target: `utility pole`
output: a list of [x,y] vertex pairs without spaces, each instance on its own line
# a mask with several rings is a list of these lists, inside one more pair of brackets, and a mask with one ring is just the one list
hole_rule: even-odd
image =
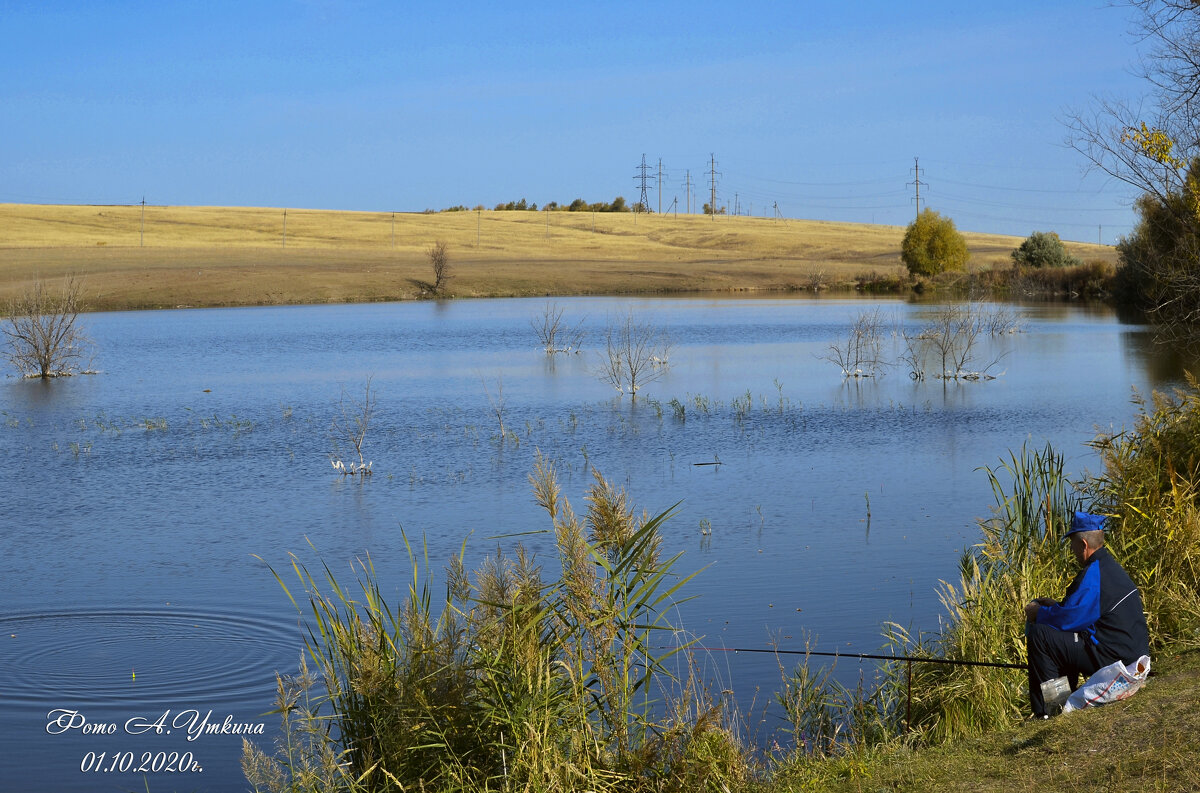
[[734,214],[735,216],[740,215],[740,206],[739,195],[735,190],[735,197]]
[[687,214],[692,214],[692,186],[690,180],[690,169],[686,171],[685,193],[685,197],[687,209],[686,210]]
[[913,185],[915,188],[916,215],[919,216],[921,211],[920,206],[921,199],[920,196],[920,188],[922,184],[920,180],[919,158],[914,156],[914,171],[915,177],[914,182],[906,183],[909,185]]
[[141,216],[139,230],[139,247],[144,247],[144,226],[145,204],[145,199],[144,195],[141,204]]
[[662,212],[662,165],[661,158],[658,159],[657,180],[657,191],[658,195],[657,210],[660,215]]
[[716,179],[717,173],[715,170],[715,154],[710,154],[710,191],[711,197],[710,210],[713,222],[717,214],[716,199]]
[[641,164],[639,168],[640,174],[634,177],[636,180],[640,180],[640,194],[639,203],[641,206],[641,211],[647,211],[649,207],[647,189],[647,172],[648,168],[645,158],[645,154],[643,154]]
[[286,248],[286,224],[287,212],[286,207],[283,211],[283,226],[282,247]]

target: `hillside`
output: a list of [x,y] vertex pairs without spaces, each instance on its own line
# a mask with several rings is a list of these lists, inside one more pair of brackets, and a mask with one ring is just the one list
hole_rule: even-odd
[[[425,251],[437,240],[446,242],[453,274],[448,293],[455,297],[654,293],[704,291],[783,291],[844,284],[863,274],[894,275],[904,272],[898,256],[903,227],[723,216],[498,211],[403,214],[288,209],[284,209],[146,206],[129,206],[65,206],[0,204],[0,299],[4,299],[35,277],[53,278],[72,273],[84,277],[89,307],[96,309],[146,308],[399,300],[428,296],[432,274]],[[966,233],[973,269],[1008,265],[1008,253],[1022,241],[1014,237]],[[1110,246],[1071,243],[1067,248],[1085,260],[1116,261]]]

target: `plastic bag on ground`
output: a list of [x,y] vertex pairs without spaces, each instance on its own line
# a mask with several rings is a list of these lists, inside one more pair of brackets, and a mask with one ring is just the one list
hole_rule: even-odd
[[1143,655],[1135,663],[1128,666],[1118,661],[1102,668],[1095,673],[1081,686],[1069,696],[1063,707],[1063,713],[1104,704],[1124,699],[1132,695],[1144,685],[1150,670],[1150,656]]

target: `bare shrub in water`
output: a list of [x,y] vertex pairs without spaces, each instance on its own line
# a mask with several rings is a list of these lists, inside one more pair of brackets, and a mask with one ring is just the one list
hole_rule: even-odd
[[669,367],[669,357],[672,344],[665,332],[650,322],[639,320],[631,310],[619,317],[610,321],[605,331],[605,344],[597,374],[600,379],[613,387],[620,393],[628,393],[635,398],[639,389],[645,384],[663,378]]
[[38,280],[5,306],[5,320],[1,326],[7,345],[3,355],[22,376],[48,378],[77,374],[86,369],[84,360],[92,346],[80,323],[82,283],[74,277],[68,277],[59,292],[52,292],[44,281]]
[[1011,310],[998,307],[988,307],[980,302],[942,306],[936,313],[933,319],[916,334],[902,333],[903,347],[899,358],[913,379],[923,380],[930,368],[936,369],[935,378],[947,380],[966,380],[995,379],[987,373],[999,362],[999,358],[984,362],[978,360],[979,345],[984,338],[1018,332],[1021,326],[1019,320]]
[[575,351],[579,351],[585,337],[582,320],[572,327],[563,321],[564,309],[554,303],[546,303],[540,315],[531,320],[531,325],[540,343],[547,355]]
[[[374,412],[376,399],[372,387],[372,377],[367,377],[362,400],[351,397],[343,386],[336,413],[330,425],[330,437],[333,447],[331,461],[334,469],[344,475],[354,475],[367,476],[372,473],[372,462],[364,460],[363,448]],[[352,455],[357,457],[357,462],[351,460],[347,466],[346,460]]]
[[873,311],[861,313],[848,333],[846,338],[830,346],[829,350],[822,358],[838,366],[845,377],[852,378],[872,377],[882,372],[885,366],[881,348],[882,330],[884,323],[882,315],[878,308]]

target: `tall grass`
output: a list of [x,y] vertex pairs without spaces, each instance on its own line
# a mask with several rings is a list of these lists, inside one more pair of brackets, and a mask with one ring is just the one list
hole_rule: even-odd
[[[910,654],[928,653],[961,660],[1019,662],[1025,658],[1020,607],[1035,596],[1060,596],[1078,568],[1061,540],[1072,512],[1079,508],[1109,516],[1106,544],[1140,588],[1153,650],[1200,647],[1200,489],[1200,389],[1190,376],[1187,387],[1170,396],[1155,394],[1150,405],[1143,403],[1132,430],[1098,438],[1094,443],[1104,465],[1101,473],[1071,484],[1064,474],[1063,457],[1049,447],[1039,451],[1022,450],[988,473],[996,500],[994,515],[981,523],[982,541],[962,555],[958,584],[943,583],[941,594],[948,620],[936,635],[913,637],[896,628],[889,637],[894,646]],[[913,675],[913,723],[926,739],[936,741],[982,733],[1023,715],[1027,705],[1026,678],[1014,670],[918,664]]]
[[[1143,403],[1133,429],[1095,440],[1103,465],[1102,473],[1072,483],[1065,474],[1063,456],[1048,446],[1040,450],[1022,449],[987,471],[995,501],[992,517],[980,522],[982,540],[961,555],[958,581],[941,583],[940,595],[946,614],[939,631],[914,634],[895,624],[885,626],[885,638],[896,655],[1017,664],[1025,660],[1022,606],[1036,596],[1060,596],[1078,568],[1062,539],[1073,510],[1082,509],[1110,516],[1106,544],[1140,587],[1154,652],[1200,647],[1200,386],[1189,376],[1188,386],[1171,396],[1156,394],[1149,405]],[[845,758],[862,749],[863,741],[887,744],[905,728],[909,742],[936,743],[981,734],[1023,717],[1027,709],[1027,676],[1014,669],[914,663],[911,668],[911,714],[907,713],[909,684],[907,664],[887,662],[880,687],[852,692],[809,669],[807,660],[785,681],[783,697],[802,750],[814,751],[808,736],[817,736],[816,754],[830,754],[829,747],[841,742],[834,754]],[[861,731],[851,739],[852,714],[873,712],[872,724],[891,725],[892,731]]]
[[[980,523],[982,541],[962,553],[957,583],[943,581],[939,592],[947,617],[939,633],[913,636],[898,626],[890,626],[887,638],[899,654],[984,662],[1021,663],[1025,657],[1022,606],[1037,595],[1060,595],[1071,578],[1071,562],[1061,538],[1070,514],[1079,507],[1080,498],[1066,480],[1063,457],[1050,447],[1038,451],[1024,447],[995,468],[986,470],[996,501],[992,517]],[[1024,714],[1027,677],[1014,669],[918,663],[913,666],[911,729],[923,740],[935,742],[981,733]],[[904,684],[894,672],[892,686]]]
[[665,662],[686,647],[667,618],[690,577],[673,571],[680,555],[662,559],[660,528],[673,512],[637,515],[624,493],[595,472],[582,519],[561,495],[554,467],[539,454],[531,480],[536,498],[552,520],[561,576],[544,583],[539,565],[519,546],[511,557],[498,550],[472,574],[466,572],[461,551],[447,568],[445,598],[435,598],[426,558],[409,548],[412,573],[403,604],[388,604],[370,558],[358,564],[354,587],[344,587],[324,564],[316,575],[294,557],[291,570],[305,594],[298,599],[280,575],[279,583],[310,621],[307,652],[327,688],[329,738],[346,764],[343,789],[380,791],[419,789],[510,790],[690,790],[732,781],[744,775],[743,752],[715,706],[694,677],[676,681]]
[[1141,401],[1140,414],[1132,431],[1103,436],[1094,443],[1104,463],[1104,473],[1088,484],[1097,510],[1109,514],[1117,530],[1109,532],[1108,544],[1140,586],[1153,646],[1200,647],[1200,390],[1194,377],[1188,375],[1186,387],[1169,396],[1155,392],[1149,405]]

